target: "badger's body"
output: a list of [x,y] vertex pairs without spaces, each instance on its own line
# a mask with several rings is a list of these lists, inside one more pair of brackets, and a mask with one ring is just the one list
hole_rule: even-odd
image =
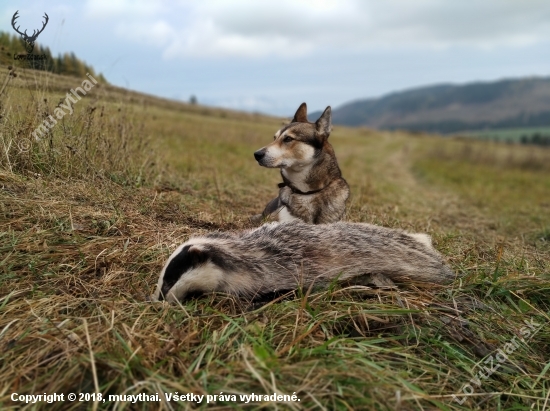
[[412,234],[402,231],[368,224],[340,222],[332,224],[310,225],[297,221],[284,223],[270,223],[255,229],[235,232],[213,232],[200,237],[194,237],[176,249],[170,257],[162,270],[153,299],[173,301],[185,299],[197,294],[220,292],[250,298],[256,298],[300,287],[325,287],[335,280],[348,283],[359,282],[362,275],[381,274],[396,282],[420,282],[441,284],[451,282],[455,277],[454,273],[445,265],[439,253],[432,247],[430,237],[424,234]]

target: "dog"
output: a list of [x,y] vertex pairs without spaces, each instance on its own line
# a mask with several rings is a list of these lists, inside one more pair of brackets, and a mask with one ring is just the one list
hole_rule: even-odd
[[327,107],[319,119],[314,123],[307,121],[307,103],[302,103],[290,123],[276,132],[272,143],[256,151],[254,156],[259,165],[270,168],[279,168],[283,181],[279,186],[279,195],[268,203],[262,214],[250,218],[254,222],[270,219],[281,222],[298,219],[311,224],[320,224],[340,221],[344,215],[347,200],[350,192],[348,184],[342,176],[332,145],[328,141],[331,130],[331,106]]
[[433,248],[430,237],[425,234],[413,234],[398,230],[362,223],[339,222],[330,224],[311,225],[300,221],[291,221],[283,223],[271,222],[254,229],[232,232],[212,232],[200,237],[193,237],[176,249],[168,259],[161,272],[155,292],[151,297],[152,301],[166,300],[170,302],[181,301],[206,293],[217,292],[255,300],[302,288],[325,288],[333,282],[366,285],[368,276],[380,276],[391,281],[442,284],[454,281],[455,274],[443,261],[441,255]]

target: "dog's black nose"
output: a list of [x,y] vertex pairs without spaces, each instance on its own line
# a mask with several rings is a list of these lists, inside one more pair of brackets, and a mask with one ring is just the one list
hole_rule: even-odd
[[265,155],[265,150],[261,149],[254,152],[254,156],[256,160],[256,161],[260,161]]

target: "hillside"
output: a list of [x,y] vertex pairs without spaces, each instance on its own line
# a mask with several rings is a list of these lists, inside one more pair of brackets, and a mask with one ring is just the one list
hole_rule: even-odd
[[[445,288],[401,284],[397,290],[336,286],[318,292],[298,291],[287,299],[261,306],[223,295],[212,295],[176,304],[147,302],[167,257],[191,235],[252,227],[248,217],[260,211],[277,192],[278,171],[258,166],[252,152],[272,141],[281,119],[170,101],[99,83],[41,139],[29,139],[30,132],[55,110],[60,99],[83,79],[27,70],[14,77],[0,65],[0,78],[4,83],[0,105],[0,410],[190,410],[194,409],[387,410],[543,410],[548,407],[550,343],[550,149],[335,126],[331,138],[341,169],[352,190],[345,219],[428,233],[460,278]],[[298,401],[283,403],[268,399],[246,403],[239,395],[295,395]],[[179,393],[180,400],[153,401],[122,399],[116,395],[169,395]],[[65,394],[64,401],[23,403],[24,395]],[[203,396],[200,404],[184,400],[187,393]],[[509,347],[508,358],[495,357],[502,347]],[[525,336],[526,323],[541,325]],[[78,394],[76,402],[67,400],[69,392]]]
[[8,32],[0,31],[0,64],[9,65],[22,68],[32,68],[36,70],[41,70],[58,74],[73,76],[82,77],[89,73],[96,77],[103,83],[107,82],[103,75],[95,71],[93,67],[87,64],[76,56],[74,53],[66,53],[62,55],[54,56],[49,48],[41,46],[39,42],[35,43],[33,54],[46,56],[45,60],[14,60],[14,56],[21,54],[26,54],[25,49],[25,43],[20,36]]
[[[500,128],[546,126],[550,126],[550,78],[527,78],[523,79],[473,83],[464,85],[438,85],[389,94],[380,98],[355,101],[335,108],[333,112],[333,123],[351,126],[366,126],[371,128],[392,130],[397,129],[443,133],[448,133],[489,128]],[[310,117],[313,118],[320,113],[312,113]]]

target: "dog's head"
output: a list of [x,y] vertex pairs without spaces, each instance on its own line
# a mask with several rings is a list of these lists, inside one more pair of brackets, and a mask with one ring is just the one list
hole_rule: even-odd
[[272,143],[258,150],[254,154],[255,158],[261,166],[272,168],[293,169],[304,167],[312,163],[326,143],[331,130],[331,106],[327,107],[319,119],[314,123],[309,122],[307,118],[307,108],[306,103],[302,103],[296,112],[290,124],[287,125],[276,132]]

